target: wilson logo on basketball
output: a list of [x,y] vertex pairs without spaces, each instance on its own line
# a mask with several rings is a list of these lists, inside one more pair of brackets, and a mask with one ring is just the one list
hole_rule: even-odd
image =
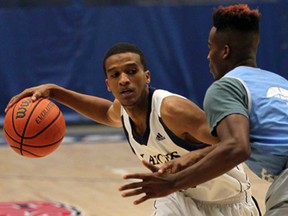
[[47,105],[47,106],[38,116],[35,120],[37,124],[40,124],[45,118],[53,108],[54,106],[55,108],[55,104],[51,102]]
[[32,99],[30,98],[26,99],[28,100],[23,100],[18,109],[16,115],[16,119],[20,118],[24,118],[26,114],[27,110],[27,108],[32,101]]

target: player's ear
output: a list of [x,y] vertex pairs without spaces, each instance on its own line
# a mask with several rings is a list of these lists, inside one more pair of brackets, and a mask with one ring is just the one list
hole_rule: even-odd
[[227,43],[224,47],[223,52],[223,59],[229,58],[228,57],[230,54],[231,50],[229,45]]
[[150,84],[150,80],[151,82],[150,77],[150,71],[148,70],[145,71],[146,80],[146,84]]
[[108,80],[106,79],[105,81],[107,88],[108,91],[111,92],[111,90],[109,86]]

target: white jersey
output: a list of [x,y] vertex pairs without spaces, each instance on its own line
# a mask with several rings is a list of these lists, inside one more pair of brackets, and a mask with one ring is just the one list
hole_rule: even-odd
[[[160,109],[164,97],[175,96],[183,97],[164,90],[156,90],[150,89],[150,105],[151,109],[147,121],[147,129],[143,137],[134,137],[132,132],[133,130],[133,123],[122,106],[122,121],[124,130],[129,143],[133,151],[139,159],[148,161],[154,165],[160,166],[166,162],[197,149],[206,147],[206,144],[194,143],[188,143],[174,135],[165,125],[161,117]],[[194,199],[201,201],[205,201],[220,202],[240,195],[238,194],[250,195],[250,183],[246,174],[243,170],[242,165],[239,165],[225,174],[199,185],[195,188],[190,188],[184,191],[184,193]]]

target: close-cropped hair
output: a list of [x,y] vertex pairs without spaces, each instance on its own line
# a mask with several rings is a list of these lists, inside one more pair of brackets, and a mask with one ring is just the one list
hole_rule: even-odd
[[133,44],[125,42],[121,42],[112,46],[107,52],[104,57],[103,62],[103,69],[106,76],[106,72],[105,63],[107,59],[108,58],[113,55],[130,52],[130,53],[134,53],[139,55],[140,57],[141,64],[143,65],[144,71],[148,70],[146,60],[144,54],[141,50],[140,48]]
[[246,4],[236,4],[238,5],[233,5],[227,6],[225,7],[221,6],[215,9],[213,13],[213,26],[216,27],[217,31],[234,30],[245,32],[244,31],[259,33],[259,24],[261,15],[258,9],[253,10],[249,8],[250,7]]

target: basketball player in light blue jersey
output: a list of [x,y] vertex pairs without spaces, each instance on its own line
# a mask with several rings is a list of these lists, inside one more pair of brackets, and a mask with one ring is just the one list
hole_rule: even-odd
[[[256,67],[256,53],[259,42],[259,28],[260,14],[258,10],[252,10],[246,5],[236,5],[217,9],[213,16],[213,21],[214,25],[210,32],[209,39],[209,52],[208,59],[210,63],[210,69],[216,81],[211,85],[206,94],[204,102],[204,108],[208,116],[213,135],[218,136],[223,143],[229,140],[236,147],[243,147],[247,148],[250,145],[251,150],[239,154],[246,154],[247,158],[246,163],[258,176],[272,183],[266,196],[266,211],[265,216],[280,216],[288,215],[288,82],[285,78],[273,73]],[[231,158],[238,156],[231,154]]]
[[[181,179],[192,175],[189,186],[195,186],[220,175],[240,163],[245,161],[252,171],[262,178],[272,183],[266,195],[266,209],[265,216],[288,216],[288,80],[276,74],[256,67],[256,54],[260,36],[259,31],[260,14],[258,10],[252,10],[245,4],[217,8],[213,15],[213,26],[210,31],[208,43],[209,51],[208,57],[210,70],[214,77],[215,81],[208,89],[204,100],[204,109],[208,117],[212,134],[220,139],[219,144],[207,154],[202,159],[185,169],[189,164],[181,158],[176,159],[165,164],[159,171],[160,174],[169,169],[177,173],[157,179],[155,173],[153,178],[147,174],[128,175],[126,178],[142,179],[144,181],[136,185],[130,184],[123,186],[123,190],[134,189],[129,195],[137,195],[137,190],[143,193],[149,192],[149,197],[156,197],[160,194],[155,190],[161,186],[162,193],[171,191],[171,185],[175,188],[184,186],[178,181],[175,185],[175,179]],[[190,153],[190,163],[194,156]]]
[[[120,43],[112,47],[104,57],[103,66],[105,71],[107,88],[116,97],[113,102],[102,98],[78,93],[53,84],[42,85],[25,90],[11,99],[7,109],[22,97],[30,95],[33,101],[40,97],[51,97],[56,100],[99,123],[115,127],[123,127],[129,143],[136,156],[141,160],[148,161],[150,166],[162,166],[165,162],[186,156],[190,151],[195,153],[209,151],[212,146],[219,140],[210,135],[209,126],[204,111],[189,100],[183,97],[164,90],[150,88],[150,74],[142,51],[134,45],[126,43]],[[259,214],[251,195],[251,186],[248,178],[241,165],[237,165],[221,175],[195,187],[183,187],[176,190],[171,195],[165,194],[155,201],[155,209],[154,216],[194,216],[258,216]],[[177,181],[189,183],[194,176],[188,176]],[[150,197],[147,193],[143,198]]]

